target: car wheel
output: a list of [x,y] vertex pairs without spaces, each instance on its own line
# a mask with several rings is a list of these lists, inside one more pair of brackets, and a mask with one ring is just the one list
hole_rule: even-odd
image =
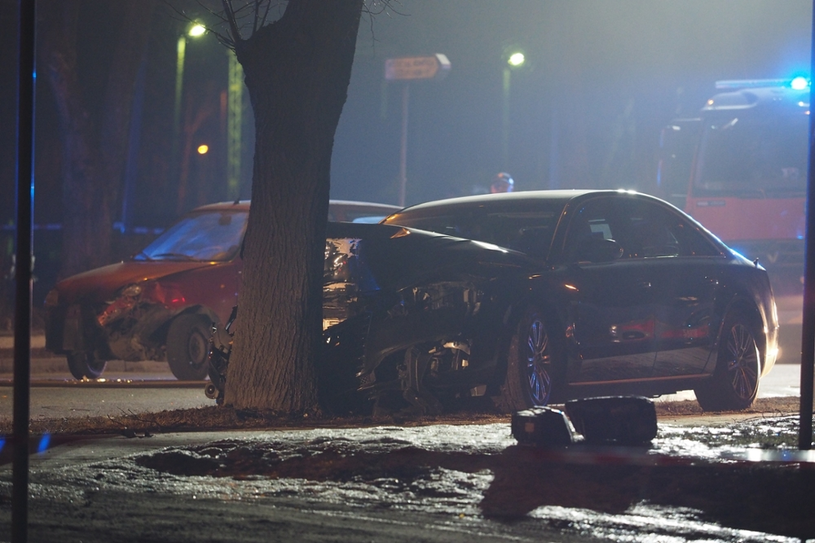
[[511,339],[508,351],[506,378],[498,406],[507,411],[514,411],[547,404],[551,397],[554,386],[553,373],[553,347],[543,315],[535,309],[529,309],[519,321],[516,331]]
[[194,314],[184,314],[173,320],[168,331],[166,348],[168,364],[175,377],[180,380],[202,380],[207,376],[209,341],[211,326],[210,322],[205,316]]
[[749,319],[745,318],[741,313],[733,312],[725,318],[713,376],[702,386],[694,390],[698,402],[704,411],[742,410],[751,406],[757,397],[761,364],[760,355],[754,327]]
[[87,378],[92,379],[99,377],[103,372],[106,366],[106,361],[97,359],[94,354],[82,351],[75,351],[67,353],[67,360],[70,371],[74,378],[79,379]]

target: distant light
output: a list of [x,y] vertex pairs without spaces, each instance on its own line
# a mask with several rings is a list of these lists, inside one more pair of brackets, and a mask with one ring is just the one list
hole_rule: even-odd
[[38,445],[37,450],[38,453],[44,453],[48,448],[50,444],[50,440],[51,438],[50,434],[44,434],[41,438]]
[[524,64],[525,60],[525,55],[521,52],[517,52],[510,55],[508,61],[509,65],[513,67],[518,67]]
[[188,31],[189,36],[194,37],[199,37],[206,33],[206,27],[200,24],[194,24]]
[[198,146],[197,151],[200,155],[202,155],[206,154],[209,150],[209,149],[208,145],[204,144]]
[[804,90],[809,87],[809,83],[808,79],[802,76],[800,76],[793,79],[790,84],[792,89],[797,90]]

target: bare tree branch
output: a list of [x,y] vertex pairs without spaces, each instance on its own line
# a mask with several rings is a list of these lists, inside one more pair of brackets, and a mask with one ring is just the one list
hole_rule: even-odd
[[234,49],[241,40],[240,30],[237,23],[235,11],[233,7],[232,0],[221,0],[224,8],[224,14],[229,25],[231,35]]
[[[206,14],[209,21],[202,21],[173,4],[178,0],[162,0],[177,15],[179,20],[203,25],[221,44],[230,49],[235,50],[236,46],[247,39],[270,22],[270,17],[273,8],[285,6],[291,0],[198,0],[197,3]],[[369,17],[370,31],[374,34],[374,16],[385,14],[407,15],[402,10],[401,2],[397,0],[367,0],[362,12]],[[222,8],[219,12],[212,8],[213,2],[217,2]],[[242,36],[242,30],[246,32],[248,27],[249,36]],[[225,26],[228,30],[221,29]]]

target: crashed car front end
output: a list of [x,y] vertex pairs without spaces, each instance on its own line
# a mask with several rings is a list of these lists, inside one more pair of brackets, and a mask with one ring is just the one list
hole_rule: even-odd
[[498,344],[505,331],[500,328],[502,315],[513,296],[507,292],[507,283],[495,280],[502,274],[519,272],[519,264],[504,250],[494,252],[499,258],[484,260],[491,253],[473,242],[424,232],[378,225],[363,228],[357,226],[340,229],[327,241],[324,282],[324,351],[319,370],[324,401],[336,405],[339,398],[374,401],[376,409],[392,409],[405,404],[421,412],[439,412],[445,401],[463,397],[484,395],[496,372]]
[[55,353],[90,352],[99,360],[119,359],[127,361],[150,360],[162,360],[164,356],[163,343],[160,336],[161,328],[186,306],[186,300],[178,287],[153,280],[131,283],[100,299],[92,294],[72,298],[69,292],[61,292],[62,284],[50,292],[46,300],[48,312],[46,336],[46,347]]

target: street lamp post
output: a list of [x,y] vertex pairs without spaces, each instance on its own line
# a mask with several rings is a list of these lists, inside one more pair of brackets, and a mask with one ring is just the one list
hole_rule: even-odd
[[510,121],[510,101],[511,75],[512,71],[523,66],[526,60],[523,52],[515,50],[509,53],[506,57],[506,63],[503,74],[503,96],[502,119],[502,170],[508,169],[508,155],[509,143]]
[[403,57],[387,59],[385,65],[385,81],[403,81],[402,104],[402,118],[400,156],[398,205],[403,208],[406,204],[407,166],[408,121],[409,107],[409,82],[416,80],[422,80],[443,79],[450,70],[451,64],[445,55],[437,54],[432,56],[410,57]]
[[242,153],[243,88],[243,70],[234,52],[227,48],[228,62],[227,117],[227,195],[230,200],[237,200],[240,196]]
[[172,179],[177,178],[179,161],[178,158],[178,141],[180,137],[180,127],[181,105],[183,90],[183,81],[185,58],[185,53],[188,36],[195,38],[202,36],[206,33],[206,28],[200,24],[192,24],[187,31],[179,36],[177,43],[177,58],[175,88],[173,112],[173,138],[171,144],[171,165]]

